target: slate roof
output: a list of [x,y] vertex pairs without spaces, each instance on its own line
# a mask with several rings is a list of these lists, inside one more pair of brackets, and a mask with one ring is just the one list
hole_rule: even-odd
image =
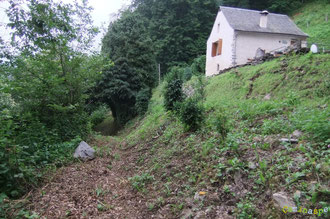
[[254,32],[256,32],[286,34],[302,36],[309,36],[301,31],[290,18],[286,15],[271,13],[268,14],[268,20],[266,29],[259,26],[260,22],[260,17],[261,15],[259,11],[244,9],[229,7],[220,6],[220,9],[223,13],[231,27],[235,30]]

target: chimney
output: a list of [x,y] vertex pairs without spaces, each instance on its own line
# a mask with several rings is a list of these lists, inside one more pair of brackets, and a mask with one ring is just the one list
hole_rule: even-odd
[[261,14],[260,21],[260,27],[263,28],[267,28],[268,16],[269,12],[266,10],[263,11],[259,13]]

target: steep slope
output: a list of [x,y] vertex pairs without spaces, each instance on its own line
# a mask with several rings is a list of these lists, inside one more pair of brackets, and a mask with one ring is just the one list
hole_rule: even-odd
[[[164,111],[161,87],[155,91],[149,111],[145,118],[135,122],[122,133],[124,147],[139,153],[135,162],[136,180],[147,175],[154,179],[145,184],[141,184],[139,189],[148,199],[150,211],[156,216],[167,215],[174,218],[186,215],[205,215],[209,218],[221,217],[219,218],[233,217],[244,218],[257,217],[262,218],[271,217],[275,218],[288,216],[302,219],[306,214],[289,215],[274,207],[272,194],[282,191],[286,192],[288,197],[294,198],[297,205],[309,209],[320,209],[329,205],[329,186],[327,182],[329,175],[329,154],[330,112],[328,107],[330,90],[329,82],[330,55],[306,55],[300,56],[288,56],[256,66],[250,66],[232,70],[222,75],[207,79],[205,104],[207,111],[205,123],[200,131],[193,133],[184,132],[183,125],[170,113]],[[296,129],[302,133],[297,144],[281,142],[280,138],[289,138]],[[226,139],[222,140],[219,129],[226,129],[228,133]],[[197,192],[202,192],[200,198]],[[132,184],[136,183],[133,177]]]
[[330,5],[329,1],[325,0],[317,0],[306,4],[298,10],[292,13],[292,16],[296,24],[306,33],[310,36],[309,41],[310,45],[312,43],[316,43],[323,47],[323,46],[328,50],[330,50]]
[[[307,54],[300,56],[292,55],[276,59],[257,66],[248,66],[231,70],[221,75],[205,79],[205,98],[204,104],[206,108],[205,121],[200,130],[195,132],[186,132],[183,126],[172,113],[166,112],[163,106],[162,85],[154,91],[149,109],[145,117],[134,120],[115,137],[98,137],[90,143],[97,149],[97,159],[87,163],[77,163],[62,168],[43,187],[34,190],[21,200],[11,203],[13,211],[17,208],[17,212],[8,212],[9,218],[28,216],[31,218],[40,216],[50,218],[218,218],[305,218],[309,209],[314,213],[326,218],[325,207],[329,206],[329,150],[330,116],[329,103],[330,89],[329,82],[330,54],[318,55]],[[276,207],[272,194],[283,192],[303,211],[294,214],[286,211],[290,210]],[[281,141],[280,138],[297,138],[298,142],[292,143]],[[25,203],[25,210],[20,209]],[[193,84],[195,78],[188,82]],[[296,130],[295,136],[290,135]]]

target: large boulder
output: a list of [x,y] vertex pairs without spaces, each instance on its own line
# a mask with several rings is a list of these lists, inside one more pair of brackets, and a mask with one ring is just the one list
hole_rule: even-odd
[[273,194],[273,198],[275,202],[275,206],[280,210],[282,210],[284,208],[295,208],[296,206],[292,199],[293,198],[287,197],[289,196],[285,193],[283,192],[280,192]]
[[82,141],[76,149],[74,155],[75,158],[78,158],[84,161],[86,161],[91,160],[95,158],[95,150],[86,143],[87,142]]

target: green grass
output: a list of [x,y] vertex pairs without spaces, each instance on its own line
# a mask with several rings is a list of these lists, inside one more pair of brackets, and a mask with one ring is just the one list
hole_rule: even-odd
[[[131,122],[118,138],[122,138],[128,145],[138,145],[139,149],[145,148],[140,154],[136,164],[137,173],[135,177],[131,178],[131,183],[135,189],[142,191],[147,181],[151,183],[144,173],[153,173],[152,186],[148,186],[148,193],[152,200],[154,193],[166,199],[174,198],[172,191],[176,191],[175,202],[181,206],[187,197],[193,196],[196,191],[203,190],[207,187],[212,187],[213,183],[230,188],[230,192],[222,191],[219,195],[238,203],[234,212],[236,217],[260,217],[262,212],[253,206],[265,205],[268,216],[281,217],[280,211],[273,211],[271,199],[262,198],[267,190],[278,191],[285,190],[289,192],[299,190],[305,195],[298,200],[305,207],[311,206],[311,197],[318,192],[329,189],[326,185],[326,179],[329,175],[329,141],[330,115],[329,104],[330,88],[329,83],[330,55],[324,54],[307,54],[286,56],[255,66],[248,66],[231,70],[221,75],[206,79],[205,96],[205,121],[199,131],[189,133],[173,113],[166,112],[163,106],[163,86],[155,89],[149,109],[146,115]],[[237,173],[244,174],[244,180],[249,182],[249,198],[238,200],[235,192],[236,184],[234,177]],[[303,132],[297,145],[278,142],[280,138],[289,137],[294,130],[299,130]],[[172,212],[173,216],[178,217],[182,209],[176,208]],[[313,205],[321,206],[327,201],[322,198]],[[256,169],[248,169],[251,161],[256,165]],[[311,189],[309,185],[313,181],[317,182],[315,188]],[[266,94],[271,94],[271,100],[263,100]],[[156,210],[152,201],[153,206],[148,209]],[[212,205],[219,205],[218,201]]]
[[[328,49],[330,49],[330,5],[329,1],[325,0],[317,0],[306,4],[300,9],[292,13],[292,17],[297,25],[306,33],[309,35],[308,43],[313,43],[326,44]],[[328,17],[328,23],[325,19],[327,13]]]

